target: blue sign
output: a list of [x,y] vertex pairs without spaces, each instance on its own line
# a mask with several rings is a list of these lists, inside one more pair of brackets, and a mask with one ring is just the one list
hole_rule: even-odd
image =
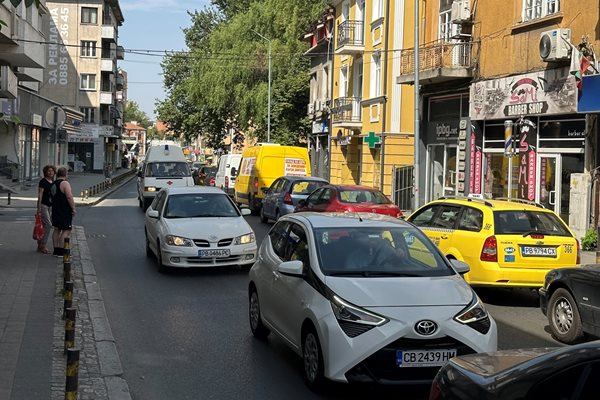
[[600,74],[583,76],[578,105],[578,113],[600,113]]

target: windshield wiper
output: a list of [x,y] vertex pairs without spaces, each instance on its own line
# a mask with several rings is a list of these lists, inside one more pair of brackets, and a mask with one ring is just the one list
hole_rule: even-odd
[[408,273],[388,271],[371,271],[365,270],[367,271],[337,271],[327,272],[327,276],[350,276],[373,277],[384,277],[388,276],[393,277],[419,277],[422,275]]

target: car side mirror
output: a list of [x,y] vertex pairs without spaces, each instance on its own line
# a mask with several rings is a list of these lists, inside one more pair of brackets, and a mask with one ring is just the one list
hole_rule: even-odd
[[451,264],[456,271],[458,273],[462,275],[467,274],[470,270],[470,266],[466,263],[455,259],[451,259],[449,260]]
[[240,211],[242,216],[246,216],[251,215],[251,210],[248,208],[242,208]]
[[159,217],[159,212],[156,210],[152,209],[148,211],[148,216],[149,218],[153,218],[158,219]]
[[287,276],[296,277],[300,278],[304,276],[303,271],[304,266],[302,261],[295,260],[293,261],[289,261],[281,263],[278,267],[278,271],[282,274]]
[[307,201],[303,199],[301,200],[299,200],[298,205],[298,207],[305,207],[307,205]]
[[232,167],[230,171],[231,176],[236,176],[237,173],[237,169],[234,167]]
[[269,188],[265,187],[261,187],[261,192],[262,190],[263,194],[267,194],[269,192]]

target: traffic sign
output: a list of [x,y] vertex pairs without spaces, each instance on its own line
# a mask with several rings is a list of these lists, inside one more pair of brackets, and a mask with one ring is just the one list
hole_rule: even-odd
[[48,109],[45,115],[45,119],[47,124],[52,128],[56,129],[61,128],[64,124],[66,120],[66,114],[62,107],[58,106],[52,106],[48,108]]

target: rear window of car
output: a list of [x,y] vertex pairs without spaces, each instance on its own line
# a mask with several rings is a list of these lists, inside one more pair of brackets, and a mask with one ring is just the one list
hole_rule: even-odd
[[537,233],[552,236],[561,236],[570,237],[572,236],[568,229],[559,217],[550,212],[522,210],[508,210],[506,211],[494,211],[495,234],[526,234]]
[[325,184],[325,182],[313,181],[297,181],[293,183],[291,190],[291,194],[302,195],[308,195],[317,189]]
[[385,204],[389,204],[392,202],[382,193],[377,191],[365,190],[339,190],[339,198],[341,202],[348,203],[362,203]]

